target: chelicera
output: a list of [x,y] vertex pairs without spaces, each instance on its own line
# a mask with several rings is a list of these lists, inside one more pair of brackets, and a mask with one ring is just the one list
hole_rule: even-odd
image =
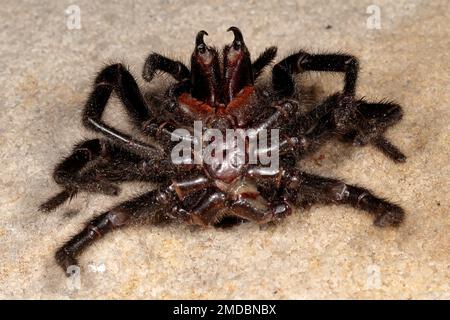
[[[365,211],[374,216],[375,226],[398,226],[404,218],[404,210],[399,206],[376,196],[370,190],[335,179],[304,172],[296,164],[299,160],[314,154],[328,139],[337,138],[357,146],[373,145],[393,161],[404,162],[405,156],[383,136],[386,129],[399,121],[402,116],[401,106],[390,102],[368,102],[355,96],[359,60],[348,54],[311,54],[301,50],[272,65],[270,82],[256,81],[276,57],[277,47],[269,47],[253,61],[239,29],[231,26],[228,31],[234,32],[234,41],[220,52],[204,42],[205,30],[197,34],[189,68],[181,62],[151,52],[145,63],[142,78],[152,82],[158,72],[168,73],[175,81],[153,94],[144,96],[131,73],[121,63],[108,66],[97,75],[83,113],[83,123],[85,127],[100,134],[100,138],[79,142],[71,154],[55,167],[53,178],[64,189],[39,207],[44,211],[53,210],[78,193],[83,192],[118,195],[120,182],[143,181],[158,185],[141,195],[117,205],[89,221],[83,230],[63,245],[56,253],[56,261],[64,269],[77,264],[77,256],[96,240],[112,230],[137,222],[179,222],[196,225],[222,227],[250,221],[262,224],[277,221],[291,214],[294,207],[304,209],[316,204],[345,204]],[[201,121],[204,128],[227,129],[279,130],[279,142],[271,152],[278,152],[279,164],[276,170],[267,170],[263,165],[243,163],[237,166],[226,159],[217,166],[193,163],[174,163],[169,155],[174,146],[173,134],[178,127],[193,130],[194,121]],[[309,71],[339,72],[344,74],[344,88],[318,103],[309,110],[300,107],[302,100],[296,89],[296,75]],[[113,128],[103,120],[102,114],[113,91],[119,97],[132,123],[143,137],[137,138]]]

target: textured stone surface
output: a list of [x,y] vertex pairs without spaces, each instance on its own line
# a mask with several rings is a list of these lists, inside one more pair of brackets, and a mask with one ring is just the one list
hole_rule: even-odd
[[[368,1],[289,1],[283,5],[261,0],[248,2],[209,0],[206,5],[189,1],[25,1],[3,0],[0,9],[1,30],[0,71],[0,157],[2,164],[0,175],[0,298],[334,298],[450,298],[449,137],[449,16],[448,1],[377,1],[381,9],[381,30],[373,30],[366,27]],[[358,94],[373,100],[389,97],[405,107],[405,118],[387,134],[409,157],[405,165],[395,165],[371,147],[358,149],[334,143],[324,147],[313,160],[301,164],[310,171],[340,178],[369,187],[380,195],[396,201],[408,211],[406,222],[397,230],[381,230],[373,227],[371,218],[353,209],[333,206],[312,208],[309,212],[299,212],[278,225],[264,228],[249,224],[229,230],[195,230],[177,225],[165,227],[139,226],[115,232],[85,252],[80,261],[83,267],[80,290],[71,291],[53,259],[56,248],[79,229],[86,219],[149,186],[126,186],[119,198],[81,195],[55,213],[43,214],[37,211],[38,204],[59,189],[50,178],[51,169],[77,140],[93,135],[80,127],[80,113],[95,73],[108,61],[125,61],[139,78],[144,59],[152,49],[188,61],[196,31],[206,29],[210,35],[207,40],[221,46],[233,37],[224,31],[231,25],[239,25],[254,56],[269,45],[278,44],[281,57],[299,48],[315,51],[348,51],[360,57],[361,69]],[[64,9],[74,3],[81,8],[81,30],[67,30]],[[306,79],[322,84],[325,89],[341,85],[341,76],[313,76]],[[113,122],[120,123],[122,111],[114,99],[109,115]]]

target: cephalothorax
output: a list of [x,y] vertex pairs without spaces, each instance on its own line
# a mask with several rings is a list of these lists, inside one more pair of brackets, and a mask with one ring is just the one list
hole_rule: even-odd
[[[311,54],[301,51],[288,56],[272,67],[270,84],[255,83],[264,70],[275,58],[277,49],[273,46],[267,49],[253,62],[240,31],[237,27],[230,27],[235,39],[220,52],[204,43],[205,30],[197,34],[190,69],[181,62],[153,53],[147,58],[142,77],[150,83],[158,71],[172,76],[176,80],[160,92],[145,98],[129,71],[121,64],[110,65],[99,73],[84,109],[83,124],[88,128],[102,134],[102,138],[83,141],[76,145],[73,152],[56,167],[53,178],[64,189],[42,205],[40,210],[51,211],[79,192],[83,191],[117,196],[119,190],[118,183],[128,181],[144,181],[158,184],[157,188],[116,206],[92,219],[84,229],[56,252],[56,260],[64,269],[77,264],[76,257],[88,246],[107,232],[135,221],[167,222],[176,221],[205,226],[225,226],[247,221],[266,223],[278,220],[290,214],[293,207],[306,208],[314,204],[346,204],[374,214],[376,226],[398,226],[405,216],[402,208],[378,197],[365,188],[349,185],[341,181],[304,172],[295,165],[297,161],[312,154],[327,140],[335,137],[352,142],[356,146],[372,144],[394,161],[403,162],[406,157],[383,136],[386,129],[400,120],[402,116],[401,106],[388,102],[371,103],[354,97],[359,63],[355,57],[343,54]],[[251,129],[255,132],[273,129],[279,129],[279,144],[272,151],[279,155],[279,167],[269,172],[260,164],[241,163],[237,165],[226,159],[221,164],[174,163],[170,156],[174,144],[173,137],[178,127],[193,131],[194,121],[201,121],[204,128],[212,128],[222,131],[229,129]],[[295,76],[307,71],[344,72],[344,88],[308,110],[298,107],[302,102],[296,92]],[[112,127],[102,120],[102,114],[113,91],[119,97],[135,127],[145,136],[141,139],[135,138]]]

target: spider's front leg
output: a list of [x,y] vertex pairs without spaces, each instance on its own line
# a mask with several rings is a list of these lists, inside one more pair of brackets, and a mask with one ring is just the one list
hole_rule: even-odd
[[311,54],[301,51],[287,57],[274,66],[272,73],[272,85],[280,97],[289,97],[294,94],[295,80],[294,75],[308,71],[345,72],[343,92],[332,95],[324,102],[309,113],[309,123],[317,121],[322,128],[332,132],[338,133],[348,139],[352,139],[356,146],[371,143],[391,159],[397,162],[404,162],[406,158],[401,151],[387,140],[383,135],[387,127],[391,126],[400,120],[402,116],[401,106],[389,102],[371,103],[355,99],[356,84],[358,73],[358,60],[351,55],[339,54]]
[[284,172],[283,181],[288,199],[299,206],[306,207],[316,204],[345,204],[368,212],[375,216],[374,224],[380,227],[393,226],[397,226],[403,221],[405,213],[401,207],[376,196],[369,190],[361,187],[351,185],[339,180],[306,173],[296,169],[292,169]]
[[94,82],[94,89],[90,95],[84,109],[83,116],[83,123],[87,128],[101,133],[110,140],[135,153],[144,156],[154,155],[158,154],[163,158],[163,152],[158,146],[137,140],[126,134],[108,125],[102,120],[102,116],[107,103],[113,91],[117,93],[133,123],[135,125],[140,127],[145,121],[149,121],[153,116],[150,112],[135,80],[129,71],[121,64],[115,64],[107,67],[100,72]]
[[343,94],[350,96],[354,96],[355,92],[359,65],[357,59],[351,55],[341,54],[310,54],[304,51],[300,51],[285,58],[274,66],[272,72],[272,82],[274,88],[281,97],[290,97],[294,94],[295,84],[295,74],[302,73],[308,71],[343,72],[345,73]]
[[191,74],[189,70],[182,62],[170,59],[157,53],[151,53],[147,58],[144,66],[142,75],[145,80],[149,82],[152,80],[158,71],[164,72],[170,74],[174,79],[178,81],[183,81],[191,78]]
[[277,53],[277,47],[272,46],[264,50],[252,64],[252,68],[254,80],[256,80],[262,73],[265,67],[269,65],[275,58]]

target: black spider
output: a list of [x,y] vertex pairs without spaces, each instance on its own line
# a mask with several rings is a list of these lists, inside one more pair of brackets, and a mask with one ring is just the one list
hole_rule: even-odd
[[[401,119],[402,111],[399,105],[387,102],[371,103],[354,97],[359,63],[354,56],[342,54],[311,54],[301,51],[288,56],[273,66],[271,85],[254,84],[264,69],[275,59],[277,47],[267,48],[253,63],[239,28],[231,27],[234,37],[233,42],[223,48],[222,53],[204,43],[205,31],[200,31],[196,37],[190,70],[182,63],[154,53],[147,58],[142,77],[150,82],[157,72],[165,72],[177,80],[159,93],[145,99],[129,71],[121,64],[110,65],[100,72],[95,81],[93,90],[84,108],[83,125],[102,134],[103,138],[83,141],[75,146],[73,153],[56,166],[53,177],[64,190],[41,205],[40,210],[51,211],[80,191],[117,195],[119,191],[118,183],[126,181],[146,181],[159,184],[157,188],[116,206],[91,220],[85,228],[57,251],[56,260],[64,269],[77,264],[76,258],[82,251],[105,233],[134,221],[150,220],[154,222],[176,221],[205,226],[224,226],[250,220],[261,224],[275,221],[291,213],[293,205],[302,208],[321,203],[346,204],[366,211],[375,216],[375,226],[398,226],[404,218],[404,209],[376,196],[370,190],[333,179],[304,172],[294,165],[299,160],[313,153],[328,139],[337,137],[359,146],[372,144],[395,162],[404,162],[405,156],[383,136],[386,129]],[[170,138],[175,128],[192,128],[194,120],[201,120],[206,128],[252,128],[256,130],[278,128],[282,137],[278,148],[280,160],[280,168],[268,174],[261,165],[233,164],[226,160],[219,167],[205,164],[174,164],[169,156],[174,143]],[[344,90],[330,96],[309,111],[301,110],[295,88],[295,75],[309,71],[343,72],[345,76]],[[154,142],[143,142],[108,125],[102,119],[103,112],[113,90],[121,100],[133,124],[147,137],[152,137]]]

